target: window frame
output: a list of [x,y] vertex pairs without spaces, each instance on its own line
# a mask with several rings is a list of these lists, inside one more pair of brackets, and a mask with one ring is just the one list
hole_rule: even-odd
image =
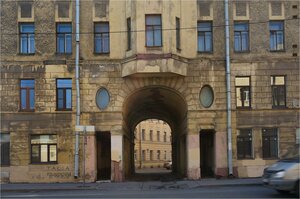
[[[285,25],[284,20],[270,20],[269,23],[269,46],[270,52],[281,52],[285,51]],[[281,22],[282,24],[282,30],[271,30],[270,26],[272,22],[276,23],[277,22]],[[282,47],[283,45],[282,49],[277,49],[278,43],[277,39],[278,35],[277,37],[277,32],[280,32],[281,31],[283,35],[282,38]],[[276,38],[275,36],[276,40],[276,44],[273,45],[276,46],[276,49],[271,49],[271,43],[272,39],[271,41],[272,32],[276,32]]]
[[[105,54],[110,54],[110,26],[109,22],[105,21],[101,21],[103,22],[94,22],[94,54],[100,54],[98,55]],[[96,32],[96,26],[98,25],[107,25],[108,31],[109,32]],[[105,45],[104,38],[105,40],[105,35],[107,35],[108,46],[107,45],[108,50],[107,52],[103,50]],[[100,44],[102,48],[100,49],[103,49],[98,52],[96,50],[97,43],[99,46]],[[100,37],[100,43],[96,42],[96,37]]]
[[[35,110],[35,79],[20,79],[20,85],[19,83],[20,89],[20,101],[19,108],[20,106],[19,110],[22,112],[34,112]],[[32,80],[34,81],[34,86],[33,88],[29,87],[22,87],[21,83],[23,82],[21,81],[29,81]],[[22,90],[25,90],[26,92],[26,107],[24,110],[22,107]],[[34,108],[31,109],[30,104],[31,103],[30,96],[30,91],[33,90],[33,94],[34,96],[33,98]]]
[[[234,42],[234,52],[237,53],[246,53],[250,52],[250,32],[249,21],[235,21],[234,24],[234,34],[233,38]],[[246,24],[247,26],[247,31],[239,31],[235,30],[235,25],[239,25],[237,24]],[[243,44],[242,40],[243,42],[243,34],[241,34],[245,32],[247,32],[247,47],[244,51],[243,49],[243,45],[242,44]],[[239,43],[241,44],[239,49],[239,50],[236,49],[236,45],[235,34],[238,33],[239,33]]]
[[[239,135],[237,135],[237,159],[240,160],[249,159],[253,159],[253,134],[252,129],[248,128],[241,128],[243,129],[238,129],[239,131]],[[246,151],[248,150],[247,146],[249,147],[250,145],[250,151]],[[247,156],[249,152],[250,152],[250,156],[248,158]],[[239,148],[239,146],[242,146],[242,149]],[[247,135],[246,135],[244,134],[248,134],[248,137]],[[249,136],[249,133],[250,134],[252,135]],[[241,135],[242,134],[243,134],[245,135]],[[246,139],[248,138],[249,140]],[[242,139],[244,140],[239,140]],[[242,152],[244,153],[241,153]]]
[[[35,26],[34,22],[20,22],[19,25],[19,54],[24,55],[34,55],[35,53]],[[22,30],[21,26],[23,26],[24,25],[33,25],[33,33],[23,33]],[[23,52],[22,49],[23,49],[22,46],[22,36],[25,35],[26,35],[27,47],[26,51],[28,52]],[[30,42],[30,37],[28,36],[33,35],[33,52],[31,52],[30,47],[31,47]]]
[[[58,149],[57,144],[58,146],[58,140],[57,142],[58,136],[55,134],[31,134],[30,137],[30,163],[33,164],[57,164],[58,162]],[[31,143],[32,139],[32,136],[43,136],[45,135],[49,135],[47,136],[54,135],[56,136],[56,144],[52,143],[47,143],[33,144]],[[42,162],[41,159],[41,145],[47,145],[47,162]],[[39,158],[40,160],[38,162],[34,161],[32,156],[33,146],[38,146],[39,150]],[[56,161],[50,161],[50,148],[51,146],[55,146],[56,152],[56,158],[55,156]]]
[[[279,157],[279,129],[274,127],[270,127],[272,128],[262,128],[262,146],[261,144],[262,148],[262,159],[278,159]],[[268,147],[269,152],[269,156],[265,156],[266,151],[264,150],[268,150],[263,148],[265,148],[264,145],[265,142],[264,138],[267,137],[271,138],[272,136],[273,135],[265,136],[264,135],[264,131],[268,131],[266,130],[273,130],[276,134],[276,144],[274,145],[276,148],[276,152],[275,150],[276,155],[274,156],[271,155],[271,143],[270,145],[271,140],[269,140],[269,149]]]
[[[213,45],[213,21],[208,21],[200,20],[202,21],[197,21],[197,52],[200,53],[213,53],[214,50]],[[204,42],[204,49],[203,51],[200,51],[199,47],[198,43],[199,45],[199,39],[200,35],[198,34],[203,33],[204,33],[204,41],[206,40],[206,36],[205,33],[206,33],[209,32],[211,33],[210,45],[211,43],[211,50],[206,50],[206,46]],[[200,28],[199,25],[200,24],[203,23],[210,23],[210,31],[200,31],[199,28]]]
[[[235,96],[236,104],[236,108],[239,109],[251,109],[252,107],[252,97],[251,82],[251,76],[236,76],[235,79],[235,88],[236,98]],[[242,100],[241,98],[242,105],[240,106],[238,106],[237,99],[237,88],[246,88],[249,87],[249,106],[245,106],[244,103],[245,100]],[[236,79],[239,78],[246,78],[248,77],[249,79],[249,86],[237,86],[236,83]],[[243,94],[241,97],[242,99]]]
[[[59,54],[72,54],[73,48],[72,50],[73,46],[72,44],[73,40],[73,30],[72,23],[70,22],[57,22],[56,25],[56,53]],[[60,25],[64,25],[62,24],[66,24],[70,25],[71,29],[71,32],[64,32],[62,33],[58,32],[58,26]],[[63,35],[64,37],[64,51],[62,52],[59,51],[60,47],[59,49],[58,41],[59,35]],[[70,35],[71,36],[71,40],[70,45],[71,52],[66,52],[67,46],[68,42],[67,44],[67,38],[66,40],[67,35]]]
[[[271,83],[271,87],[272,103],[272,107],[273,109],[277,109],[286,108],[287,103],[286,103],[287,101],[286,96],[287,98],[287,94],[286,91],[287,93],[286,82],[286,75],[272,75],[271,78],[271,82],[276,82],[274,81],[276,77],[283,77],[284,79],[284,85],[277,85],[273,83],[272,85]],[[278,88],[279,86],[282,90],[283,87],[284,93],[283,97],[284,99],[284,105],[275,105],[274,102],[274,91],[276,87]],[[278,94],[277,96],[277,100],[276,98],[277,103],[281,100],[279,99],[278,98]],[[281,97],[280,95],[279,97]]]
[[[147,48],[158,47],[162,47],[163,45],[163,40],[162,23],[162,15],[160,14],[146,14],[145,17],[145,45]],[[155,16],[159,17],[160,21],[160,25],[148,25],[147,22],[147,17],[155,17]],[[152,37],[153,45],[148,45],[147,38],[148,28],[151,28],[151,30],[149,30],[152,34],[151,33]],[[155,36],[155,30],[160,30],[160,44],[158,45],[154,44],[157,42],[155,42],[156,40],[154,34]],[[160,27],[158,29],[154,28],[156,27]]]
[[[73,93],[72,90],[72,86],[67,88],[60,88],[58,86],[58,80],[71,80],[72,82],[72,78],[57,78],[56,81],[56,111],[72,111],[73,104],[72,103],[72,99],[73,101],[72,97]],[[63,91],[63,108],[59,108],[59,101],[58,103],[59,99],[58,92],[59,89],[62,89]],[[71,108],[66,108],[67,100],[66,101],[67,97],[67,90],[71,90]],[[72,83],[73,85],[73,82]]]

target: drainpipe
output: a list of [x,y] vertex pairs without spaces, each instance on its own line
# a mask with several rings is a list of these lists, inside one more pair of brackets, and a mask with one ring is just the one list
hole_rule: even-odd
[[[76,125],[80,125],[80,95],[79,76],[79,40],[80,42],[79,35],[79,28],[80,22],[79,24],[80,8],[80,0],[76,0],[76,55],[75,59],[76,77]],[[80,132],[76,131],[75,151],[74,170],[74,177],[76,178],[78,177],[79,159],[79,133]]]
[[230,34],[229,27],[229,17],[228,12],[229,14],[228,5],[228,0],[224,0],[225,6],[225,27],[226,47],[226,92],[227,102],[226,106],[227,112],[227,142],[228,164],[228,175],[231,176],[233,175],[232,156],[232,136],[231,117],[231,85],[230,81],[231,77],[230,66],[230,42],[229,44],[230,39],[229,32]]

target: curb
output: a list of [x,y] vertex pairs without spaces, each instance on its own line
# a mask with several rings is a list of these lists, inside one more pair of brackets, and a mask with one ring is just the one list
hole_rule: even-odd
[[[189,186],[189,185],[184,183],[182,184],[164,185],[160,185],[154,186],[152,185],[140,187],[141,186],[125,187],[120,187],[120,190],[135,190],[133,189],[140,190],[161,190],[190,189],[194,189],[212,187],[218,187],[239,186],[261,186],[264,184],[256,182],[252,182],[254,183],[249,183],[223,184],[202,184],[193,186]],[[85,187],[81,185],[82,186],[70,187],[59,187],[48,188],[37,188],[39,189],[28,187],[30,188],[9,188],[5,189],[1,188],[1,192],[28,192],[33,191],[37,192],[42,191],[56,191],[61,190],[59,191],[70,190],[97,190],[102,191],[111,189],[109,188],[110,187],[92,186],[87,186]],[[116,187],[114,187],[110,188],[112,189]]]

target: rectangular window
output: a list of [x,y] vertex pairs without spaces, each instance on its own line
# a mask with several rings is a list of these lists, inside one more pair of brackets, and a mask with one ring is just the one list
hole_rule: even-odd
[[286,93],[285,80],[285,76],[271,76],[271,80],[272,98],[272,104],[274,108],[279,107],[285,107],[286,105]]
[[179,49],[181,48],[180,39],[180,18],[177,18],[176,16],[176,48]]
[[142,150],[142,158],[141,156],[143,162],[144,161],[146,160],[146,151],[144,150]]
[[157,152],[157,160],[160,160],[160,153],[161,153],[159,149]]
[[35,27],[33,23],[22,23],[19,25],[19,29],[20,33],[19,36],[20,41],[19,48],[21,54],[34,54],[35,52]]
[[35,107],[35,80],[21,80],[20,83],[20,109],[23,111],[34,111]]
[[72,79],[57,79],[56,83],[57,89],[56,87],[57,95],[57,110],[72,110]]
[[149,137],[150,141],[153,141],[153,132],[154,131],[150,130]]
[[168,133],[164,132],[164,142],[167,142],[167,134]]
[[239,23],[241,22],[235,22],[234,27],[234,48],[235,52],[244,52],[249,51],[249,26],[247,22]]
[[269,22],[270,36],[270,50],[273,51],[279,51],[284,50],[284,25],[283,21],[271,21]]
[[144,142],[145,138],[145,129],[142,129],[142,139]]
[[32,3],[28,2],[22,2],[20,5],[20,18],[32,18]]
[[237,155],[238,159],[247,159],[252,158],[252,134],[251,129],[240,129],[237,138]]
[[164,160],[168,159],[167,158],[167,151],[164,151]]
[[128,51],[131,50],[131,18],[127,18],[127,49]]
[[94,49],[95,53],[101,53],[99,54],[109,53],[110,51],[110,42],[109,27],[109,23],[107,22],[102,22],[100,23],[95,23],[94,28]]
[[57,23],[57,53],[63,53],[61,54],[68,53],[72,53],[72,24],[70,23]]
[[277,128],[264,128],[266,129],[262,129],[262,142],[263,158],[277,158],[278,156],[278,137]]
[[10,164],[10,134],[8,133],[1,133],[0,136],[0,143],[1,155],[1,159],[0,166],[9,166]]
[[57,139],[56,135],[32,135],[31,138],[31,163],[56,163],[57,161]]
[[236,106],[239,108],[250,108],[251,106],[251,96],[250,81],[250,77],[237,77],[235,78],[236,94]]
[[157,131],[157,140],[159,143],[160,139],[160,131]]
[[212,52],[213,48],[212,39],[212,23],[210,22],[198,22],[197,31],[198,29],[198,52]]
[[158,47],[162,46],[162,30],[161,15],[146,15],[146,28],[145,26],[146,32],[146,46],[149,47]]
[[153,160],[153,150],[150,150],[150,160]]
[[134,150],[134,160],[137,161],[137,150]]

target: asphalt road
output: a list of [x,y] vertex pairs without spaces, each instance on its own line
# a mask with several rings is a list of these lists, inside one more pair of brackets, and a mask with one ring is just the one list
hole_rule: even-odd
[[141,190],[86,190],[46,191],[21,191],[23,192],[15,191],[1,192],[1,198],[297,198],[292,194],[279,195],[276,191],[262,186],[255,185],[251,186],[247,186],[221,186],[205,187],[189,189],[163,189]]

